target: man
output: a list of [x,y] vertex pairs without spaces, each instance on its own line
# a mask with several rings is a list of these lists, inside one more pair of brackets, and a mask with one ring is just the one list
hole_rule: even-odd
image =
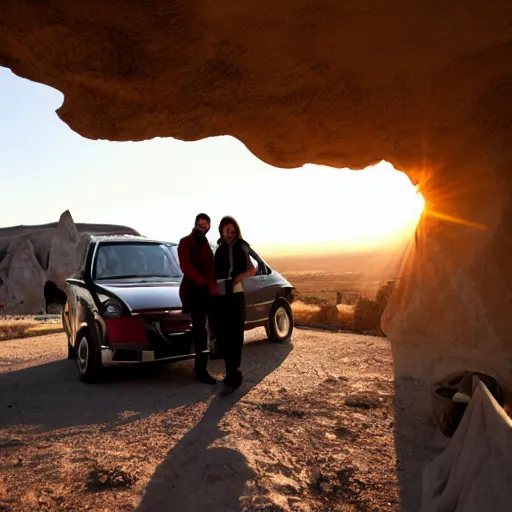
[[219,294],[215,278],[213,253],[206,237],[211,225],[210,217],[204,213],[200,213],[196,217],[194,228],[190,234],[180,240],[178,248],[179,263],[184,276],[180,286],[180,298],[182,302],[184,312],[191,314],[192,322],[192,334],[194,341],[196,355],[195,360],[195,369],[196,379],[206,384],[214,385],[217,381],[207,372],[208,355],[203,352],[207,350],[207,338],[206,322],[211,296]]

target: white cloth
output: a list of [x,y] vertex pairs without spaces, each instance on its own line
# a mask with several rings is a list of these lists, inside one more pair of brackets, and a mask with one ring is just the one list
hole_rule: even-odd
[[483,383],[479,382],[460,424],[445,451],[438,457],[424,468],[422,482],[422,502],[420,512],[512,512],[512,421],[497,402]]

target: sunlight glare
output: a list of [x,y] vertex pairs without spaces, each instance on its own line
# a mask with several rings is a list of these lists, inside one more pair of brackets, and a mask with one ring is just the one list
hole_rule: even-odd
[[[292,199],[290,203],[293,207],[293,217],[283,221],[283,227],[267,234],[264,244],[273,244],[273,250],[281,252],[296,245],[302,238],[312,252],[325,251],[354,250],[393,245],[411,237],[419,221],[425,205],[423,197],[405,174],[396,170],[390,163],[383,161],[376,165],[362,170],[337,169],[311,164],[292,171],[280,171],[287,173],[288,182],[282,184],[282,190],[286,190]],[[245,222],[252,224],[248,217]]]

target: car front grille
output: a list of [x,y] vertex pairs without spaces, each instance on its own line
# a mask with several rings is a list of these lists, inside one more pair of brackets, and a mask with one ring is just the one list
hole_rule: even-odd
[[166,335],[170,335],[179,334],[190,330],[191,322],[190,315],[185,314],[180,310],[162,310],[164,311],[156,310],[140,312],[141,318],[148,324],[152,325],[159,332]]
[[146,325],[146,335],[149,346],[155,351],[155,358],[185,355],[193,352],[190,333],[191,323],[190,315],[185,314],[180,310],[152,310],[138,312]]

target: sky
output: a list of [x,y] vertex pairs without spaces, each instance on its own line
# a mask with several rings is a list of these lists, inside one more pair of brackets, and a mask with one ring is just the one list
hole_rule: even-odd
[[204,211],[212,217],[211,241],[217,238],[217,225],[223,215],[233,215],[240,223],[244,237],[253,245],[277,254],[376,248],[395,243],[412,233],[422,209],[422,200],[407,177],[385,161],[373,168],[357,172],[308,164],[299,169],[278,169],[259,161],[240,141],[228,136],[211,138],[195,142],[184,142],[169,138],[161,138],[140,142],[114,142],[88,140],[73,132],[55,113],[63,101],[62,93],[47,86],[19,78],[7,69],[0,67],[0,227],[55,222],[64,210],[70,210],[75,222],[106,223],[129,225],[148,237],[176,242],[190,231],[196,214]]

